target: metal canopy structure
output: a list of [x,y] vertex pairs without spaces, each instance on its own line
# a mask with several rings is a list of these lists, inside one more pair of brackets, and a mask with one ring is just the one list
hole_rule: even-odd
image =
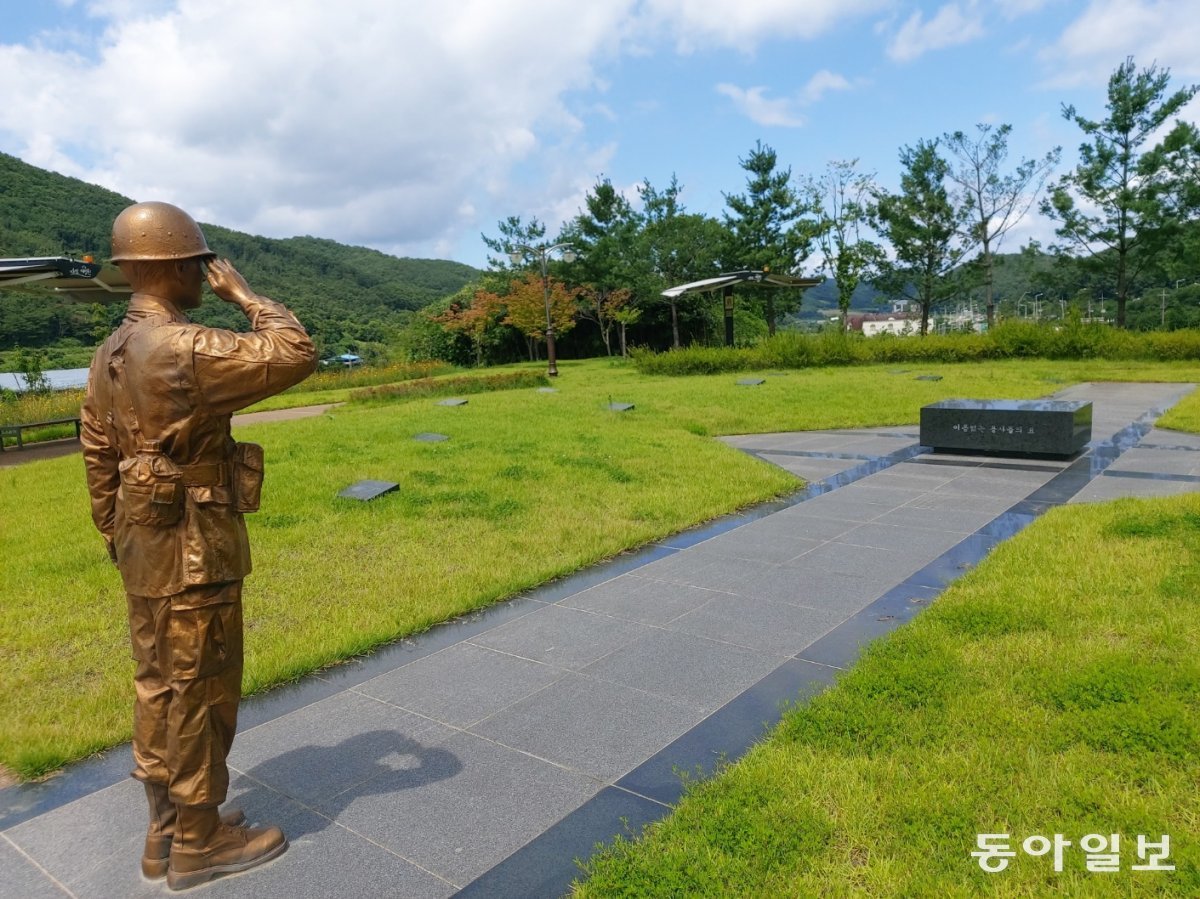
[[759,271],[751,271],[747,270],[722,274],[715,277],[669,288],[661,292],[663,296],[673,298],[692,293],[710,292],[744,282],[751,282],[758,285],[786,288],[808,288],[819,285],[823,279],[817,278],[802,278],[790,275]]
[[29,290],[46,290],[84,302],[110,302],[123,299],[131,293],[131,286],[117,267],[65,257],[39,257],[35,258],[0,258],[0,289]]
[[711,292],[723,289],[724,297],[725,342],[728,347],[734,344],[733,328],[733,286],[739,283],[751,283],[758,286],[803,289],[813,287],[822,283],[822,278],[803,278],[791,275],[760,271],[745,270],[735,272],[725,273],[715,277],[672,287],[662,291],[662,296],[672,299],[688,294]]

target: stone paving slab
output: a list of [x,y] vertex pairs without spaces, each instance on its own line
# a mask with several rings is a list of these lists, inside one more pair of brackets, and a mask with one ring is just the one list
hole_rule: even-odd
[[473,639],[472,643],[497,652],[561,668],[578,671],[641,637],[647,630],[646,626],[585,611],[557,605],[546,608],[541,614],[506,624]]
[[704,605],[712,599],[713,591],[684,584],[674,584],[631,575],[623,575],[559,601],[559,605],[589,611],[621,619],[649,624],[664,625]]
[[322,803],[316,809],[332,817],[344,828],[460,887],[474,879],[594,795],[601,787],[600,781],[471,733],[454,732],[426,748],[437,752],[448,776],[413,785],[413,778],[404,770],[384,774],[332,808]]
[[[580,772],[579,776],[610,781],[652,755],[675,735],[682,733],[704,718],[709,710],[703,704],[704,697],[689,696],[678,688],[671,697],[670,682],[660,678],[655,692],[604,678],[611,669],[599,669],[595,677],[572,675],[472,728],[475,734],[565,770]],[[642,663],[643,672],[649,666],[636,655],[633,660]]]
[[[758,735],[780,701],[819,690],[870,641],[907,621],[994,546],[1059,502],[1199,490],[1200,438],[1148,427],[1151,418],[1190,388],[1186,385],[1077,385],[1058,396],[1095,402],[1093,455],[1072,462],[917,454],[912,427],[730,437],[725,442],[783,465],[824,489],[687,532],[509,603],[309,679],[307,689],[287,688],[249,705],[231,759],[231,795],[256,820],[281,822],[293,843],[287,854],[263,869],[202,888],[205,895],[372,896],[551,896],[562,890],[575,872],[571,859],[614,832],[612,822],[627,813],[635,823],[652,819],[679,797],[675,766],[709,768],[721,752],[739,753]],[[144,825],[141,787],[129,780],[110,781],[0,831],[0,896],[163,896],[165,888],[142,880],[136,868]]]
[[1124,498],[1146,498],[1172,496],[1195,492],[1200,489],[1200,482],[1186,482],[1145,479],[1119,478],[1110,476],[1097,478],[1068,501],[1072,503],[1101,502]]
[[61,899],[69,894],[57,885],[44,869],[34,862],[30,856],[19,850],[7,837],[0,837],[0,899]]

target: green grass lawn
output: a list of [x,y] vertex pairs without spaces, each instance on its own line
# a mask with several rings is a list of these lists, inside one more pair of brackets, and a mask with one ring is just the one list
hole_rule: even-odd
[[[983,564],[948,589],[927,611],[870,648],[856,666],[809,704],[789,710],[775,732],[715,779],[692,786],[674,813],[637,840],[621,840],[590,862],[590,879],[576,888],[576,897],[735,896],[1063,896],[1200,895],[1200,495],[1058,508],[994,551]],[[1089,874],[1079,840],[1095,833],[1121,835],[1121,871]],[[1003,873],[985,873],[971,855],[979,833],[1009,834],[1017,854]],[[1135,872],[1137,835],[1169,835],[1174,873]],[[1059,874],[1048,856],[1034,857],[1020,851],[1025,837],[1058,834],[1071,841]]]
[[[1157,425],[1161,427],[1196,433],[1200,433],[1200,390],[1194,390],[1186,396],[1158,420]],[[1196,380],[1200,381],[1200,371],[1196,376]]]
[[[555,393],[520,390],[475,395],[465,407],[447,409],[426,398],[368,407],[343,406],[317,418],[239,428],[238,437],[265,445],[268,471],[262,511],[249,518],[255,565],[246,588],[247,693],[261,690],[733,509],[790,491],[799,485],[789,474],[707,439],[717,434],[913,423],[922,404],[952,396],[1030,397],[1061,388],[1047,379],[1185,380],[1195,376],[1194,367],[1153,364],[1021,362],[921,367],[945,380],[920,382],[882,366],[804,370],[770,374],[760,387],[738,387],[735,376],[647,377],[618,362],[563,362]],[[131,690],[124,603],[119,581],[90,522],[80,459],[77,455],[0,470],[0,596],[0,643],[5,661],[0,692],[0,764],[27,778],[128,738]],[[334,498],[337,490],[363,477],[399,481],[401,491],[366,505]],[[423,430],[447,433],[451,441],[429,445],[410,439]],[[613,413],[604,408],[609,400],[636,403],[633,412]]]

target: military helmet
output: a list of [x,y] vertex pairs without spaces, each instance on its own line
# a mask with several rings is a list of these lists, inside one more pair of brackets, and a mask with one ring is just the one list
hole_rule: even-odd
[[113,224],[111,240],[113,262],[166,260],[180,260],[201,257],[214,257],[198,224],[187,213],[175,206],[164,202],[142,202],[126,208],[118,215]]

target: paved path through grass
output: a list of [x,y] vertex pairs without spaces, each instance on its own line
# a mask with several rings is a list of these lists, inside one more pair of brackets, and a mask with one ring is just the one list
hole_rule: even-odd
[[[777,718],[780,701],[813,694],[853,662],[863,644],[911,618],[952,580],[1047,508],[1069,501],[1200,489],[1200,438],[1152,429],[1152,420],[1190,387],[1176,384],[1077,385],[1057,395],[1095,401],[1094,441],[1088,454],[1070,463],[921,455],[914,427],[756,435],[726,441],[811,480],[806,493],[677,536],[300,683],[247,701],[233,755],[233,798],[255,820],[282,824],[292,843],[288,853],[265,869],[205,887],[208,896],[554,896],[563,892],[576,872],[572,860],[613,834],[663,816],[682,793],[679,771],[710,771],[718,758],[737,756]],[[127,778],[128,746],[41,783],[0,790],[0,896],[138,897],[165,893],[137,874],[145,812],[139,785]]]

